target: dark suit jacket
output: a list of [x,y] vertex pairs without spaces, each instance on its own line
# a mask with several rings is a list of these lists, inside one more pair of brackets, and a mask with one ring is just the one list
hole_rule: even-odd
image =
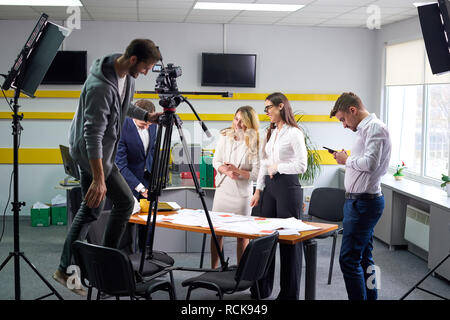
[[153,156],[155,147],[157,126],[156,124],[152,124],[148,129],[149,135],[149,145],[147,154],[145,154],[143,144],[138,132],[136,126],[131,118],[127,117],[124,123],[121,136],[119,142],[116,158],[116,163],[121,173],[125,179],[136,198],[139,198],[139,193],[134,188],[141,183],[147,188],[149,182],[144,180],[144,174],[145,168],[150,174],[152,166]]

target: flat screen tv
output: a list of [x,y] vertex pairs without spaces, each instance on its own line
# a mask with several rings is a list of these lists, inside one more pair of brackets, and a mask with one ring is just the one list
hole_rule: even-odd
[[41,84],[82,84],[85,82],[87,75],[87,51],[58,51],[43,80]]
[[242,87],[255,87],[256,81],[256,54],[232,54],[210,53],[202,53],[202,70],[201,85],[206,86]]

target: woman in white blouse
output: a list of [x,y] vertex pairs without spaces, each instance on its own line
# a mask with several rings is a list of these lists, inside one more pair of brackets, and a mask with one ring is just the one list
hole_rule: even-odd
[[[236,111],[231,128],[222,130],[215,152],[213,161],[213,165],[217,172],[216,178],[216,188],[212,211],[233,213],[248,216],[251,214],[251,209],[250,202],[253,192],[252,181],[256,181],[259,171],[259,120],[256,112],[251,106],[243,106]],[[243,252],[248,243],[248,239],[237,238],[237,261],[239,262]],[[211,240],[211,262],[212,268],[217,268],[219,258],[214,244]],[[222,251],[223,243],[223,237],[217,237]]]
[[[297,124],[290,103],[283,93],[273,93],[265,99],[265,111],[268,115],[271,122],[266,138],[263,142],[260,172],[258,176],[256,190],[251,202],[252,207],[260,203],[260,216],[274,218],[285,218],[294,217],[300,220],[303,194],[297,174],[305,173],[307,166],[307,152],[303,133]],[[277,299],[298,299],[299,293],[302,258],[302,244],[292,245],[280,244],[280,292]],[[272,292],[274,276],[275,262],[270,267],[264,279],[260,281],[259,286],[262,298],[270,296]]]

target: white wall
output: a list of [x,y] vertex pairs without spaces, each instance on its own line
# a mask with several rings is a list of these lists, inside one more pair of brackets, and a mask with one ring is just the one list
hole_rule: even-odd
[[[364,29],[299,27],[252,25],[182,24],[170,23],[101,22],[82,21],[81,30],[76,30],[64,41],[64,50],[87,50],[89,66],[96,57],[113,52],[122,52],[131,39],[139,37],[151,38],[160,46],[165,63],[172,62],[182,67],[183,74],[178,81],[180,91],[220,91],[266,93],[277,91],[288,93],[313,93],[336,94],[350,90],[360,95],[370,111],[378,112],[379,97],[378,78],[374,76],[381,67],[376,61],[379,57],[379,36],[376,31]],[[231,53],[257,53],[257,77],[256,88],[221,88],[200,86],[201,52],[224,52]],[[20,165],[20,200],[28,202],[21,214],[29,214],[29,206],[36,201],[47,201],[60,192],[53,187],[65,176],[61,165]],[[57,148],[59,144],[67,144],[67,133],[71,121],[55,120],[25,120],[21,122],[24,129],[21,142],[22,148]],[[4,21],[0,22],[0,73],[7,73],[34,25],[34,21]],[[350,148],[355,134],[345,129],[338,123],[306,123],[305,126],[317,147]],[[198,113],[234,113],[237,107],[248,104],[254,107],[258,113],[263,113],[264,101],[191,100]],[[49,111],[74,112],[77,106],[77,99],[21,99],[22,111]],[[307,114],[328,114],[334,102],[292,101],[293,109]],[[337,166],[323,166],[323,171],[314,186],[337,186]],[[201,142],[205,148],[214,148],[215,140],[210,141],[200,134],[198,124],[185,122],[184,129],[194,142]],[[7,198],[11,165],[0,165],[0,201],[4,207]],[[11,120],[0,120],[0,148],[12,147]],[[139,76],[136,82],[136,90],[153,90],[156,76],[152,74],[146,77]],[[80,90],[82,86],[42,86],[38,89]],[[225,122],[208,122],[208,128],[218,130],[230,124]],[[187,105],[180,105],[178,113],[191,113]],[[0,111],[9,111],[5,103],[0,103]]]

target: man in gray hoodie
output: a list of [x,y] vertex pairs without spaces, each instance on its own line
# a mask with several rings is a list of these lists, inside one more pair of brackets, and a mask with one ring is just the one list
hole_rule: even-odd
[[83,199],[79,210],[75,216],[65,241],[59,267],[53,276],[54,279],[78,294],[85,295],[86,291],[68,284],[69,276],[66,272],[72,257],[71,247],[73,242],[80,238],[80,233],[85,233],[89,224],[96,220],[103,208],[105,196],[109,198],[113,204],[109,219],[104,232],[103,245],[109,247],[117,247],[133,209],[134,203],[133,195],[128,185],[115,164],[116,154],[122,126],[126,116],[140,120],[155,123],[162,113],[150,113],[131,104],[135,89],[134,79],[140,74],[146,74],[161,57],[158,49],[153,41],[145,39],[135,39],[127,47],[125,53],[108,55],[94,61],[81,93],[77,110],[71,124],[69,138],[70,154],[80,167],[80,181]]

